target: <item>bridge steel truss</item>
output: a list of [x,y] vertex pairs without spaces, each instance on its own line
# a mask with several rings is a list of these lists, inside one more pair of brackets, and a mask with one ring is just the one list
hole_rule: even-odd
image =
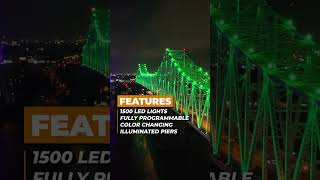
[[89,67],[89,68],[98,72],[106,77],[109,77],[109,67],[110,45],[110,11],[106,10],[92,9],[91,17],[91,21],[88,34],[87,41],[83,48],[82,56],[83,60],[82,61],[82,65]]
[[210,84],[209,73],[204,71],[201,67],[197,66],[184,50],[173,50],[167,49],[164,55],[160,66],[156,72],[150,73],[147,68],[146,64],[139,64],[139,66],[136,77],[136,82],[146,87],[156,94],[161,95],[173,95],[175,102],[175,108],[177,112],[182,112],[186,115],[189,115],[195,125],[207,133],[209,129],[210,101]]
[[320,72],[319,49],[311,35],[300,35],[292,20],[282,18],[276,13],[271,8],[264,0],[211,0],[212,35],[211,39],[212,57],[211,76],[212,97],[212,111],[213,115],[210,135],[213,151],[217,155],[223,154],[224,160],[227,164],[237,165],[242,172],[255,171],[260,179],[279,179],[283,180],[294,179],[319,179],[319,168],[320,132],[319,128]]

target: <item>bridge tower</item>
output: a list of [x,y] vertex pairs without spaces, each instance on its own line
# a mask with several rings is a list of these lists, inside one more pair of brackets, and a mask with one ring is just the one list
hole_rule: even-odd
[[111,14],[109,10],[104,10],[100,9],[92,8],[89,30],[86,43],[83,48],[82,57],[82,64],[99,73],[105,76],[105,77],[109,77],[109,67],[110,45],[110,14]]

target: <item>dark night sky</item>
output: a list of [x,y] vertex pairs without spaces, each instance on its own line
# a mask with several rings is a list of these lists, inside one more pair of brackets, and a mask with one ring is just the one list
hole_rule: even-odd
[[[165,48],[188,48],[197,63],[208,69],[209,59],[209,0],[141,0],[137,1],[129,0],[113,0],[111,9],[112,11],[112,21],[111,68],[112,72],[135,72],[137,68],[137,63],[147,63],[154,69],[159,66],[163,53]],[[11,38],[39,38],[43,39],[62,38],[73,39],[86,34],[89,23],[89,7],[91,7],[95,0],[27,0],[23,1],[13,0],[0,0],[0,35],[7,35]],[[295,20],[300,28],[303,32],[315,34],[316,39],[320,40],[320,27],[318,19],[320,14],[316,0],[269,0],[279,13]],[[98,0],[102,4],[107,4],[107,0]]]
[[320,28],[319,19],[320,15],[319,6],[320,4],[318,0],[267,0],[281,16],[294,20],[295,24],[298,28],[300,33],[310,33],[314,35],[316,41],[320,42]]
[[[76,38],[80,35],[85,35],[88,29],[89,23],[89,8],[94,4],[93,0],[24,0],[0,0],[0,35],[6,35],[12,38],[38,38],[42,39],[63,38],[71,39]],[[108,0],[104,0],[105,3]]]
[[150,69],[155,70],[159,65],[166,47],[167,48],[188,48],[197,63],[203,65],[206,70],[209,65],[209,16],[209,0],[146,0],[135,1],[129,0],[123,0],[121,1],[113,1],[112,6],[112,28],[111,63],[111,71],[115,73],[118,72],[136,72],[138,63],[145,63],[150,65]]

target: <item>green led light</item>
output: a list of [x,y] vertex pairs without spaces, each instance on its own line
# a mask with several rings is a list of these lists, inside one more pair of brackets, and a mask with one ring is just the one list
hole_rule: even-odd
[[[160,65],[156,73],[152,74],[147,71],[147,66],[140,66],[137,72],[136,78],[136,82],[142,85],[153,92],[160,95],[166,94],[167,95],[171,95],[175,98],[176,104],[175,110],[181,110],[180,108],[186,107],[183,109],[185,115],[192,113],[188,111],[201,112],[199,113],[193,113],[197,116],[194,121],[197,121],[197,126],[200,127],[200,125],[209,113],[210,107],[210,97],[208,94],[205,94],[210,86],[209,78],[204,76],[205,75],[209,76],[208,72],[203,72],[202,68],[195,66],[191,61],[187,66],[181,57],[182,50],[176,50],[171,52],[173,56],[170,59],[172,63],[168,63],[168,58],[165,53],[163,60]],[[205,99],[205,103],[199,102],[199,98],[203,99],[203,95],[208,95]],[[190,103],[195,105],[191,108]],[[185,58],[188,60],[191,58],[187,57]],[[172,58],[177,56],[177,59]],[[195,76],[195,79],[190,78]],[[186,53],[184,56],[188,56]],[[188,105],[183,103],[188,103]],[[189,106],[190,108],[186,108]]]
[[293,20],[289,19],[291,20],[287,20],[286,23],[288,25],[292,26],[293,24]]
[[237,35],[233,35],[233,39],[236,40],[238,40],[239,36]]
[[307,34],[305,37],[305,40],[310,41],[312,40],[312,35],[311,34]]
[[295,29],[294,25],[293,20],[289,19],[291,20],[288,20],[284,22],[284,26],[286,29],[293,30]]
[[289,80],[292,81],[296,80],[296,75],[292,74],[290,75],[289,76]]
[[313,38],[311,34],[307,34],[307,36],[306,34],[303,40],[303,43],[310,45],[313,45],[314,43]]

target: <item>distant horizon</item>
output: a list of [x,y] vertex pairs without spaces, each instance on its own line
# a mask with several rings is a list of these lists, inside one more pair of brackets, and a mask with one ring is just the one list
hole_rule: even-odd
[[8,40],[15,41],[13,40],[17,41],[21,40],[24,41],[28,40],[29,41],[37,41],[35,40],[44,41],[50,41],[59,40],[68,41],[72,40],[87,39],[87,36],[85,35],[80,35],[77,37],[64,38],[60,37],[59,36],[50,38],[38,37],[29,37],[25,36],[27,37],[22,36],[20,37],[14,36],[10,36],[4,35],[0,33],[0,40]]

